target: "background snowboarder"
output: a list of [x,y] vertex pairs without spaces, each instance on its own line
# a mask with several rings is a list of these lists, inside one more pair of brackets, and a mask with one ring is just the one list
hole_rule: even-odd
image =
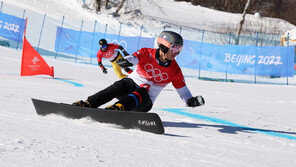
[[[109,60],[112,64],[112,66],[117,76],[121,79],[127,77],[127,75],[123,74],[121,70],[121,67],[115,62],[118,60],[123,58],[123,55],[117,50],[121,50],[124,54],[124,56],[130,55],[124,50],[124,48],[123,47],[117,44],[111,43],[108,44],[106,40],[104,39],[102,39],[99,41],[100,49],[97,54],[97,58],[98,64],[102,70],[104,74],[107,74],[107,69],[103,66],[102,61],[102,59],[103,57]],[[133,71],[129,68],[124,68],[124,69],[127,73],[131,73]]]

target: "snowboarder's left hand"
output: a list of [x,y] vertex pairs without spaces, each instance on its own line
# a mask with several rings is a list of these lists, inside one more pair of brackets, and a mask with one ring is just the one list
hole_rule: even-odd
[[200,106],[205,104],[205,101],[203,97],[201,96],[195,96],[197,97],[192,97],[187,100],[187,106],[190,107],[195,107]]

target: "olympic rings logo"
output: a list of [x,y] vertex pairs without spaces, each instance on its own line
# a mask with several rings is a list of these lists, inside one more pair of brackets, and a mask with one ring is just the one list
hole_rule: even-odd
[[157,82],[159,82],[166,81],[169,77],[167,73],[161,73],[161,71],[157,68],[154,69],[152,64],[147,64],[144,66],[145,72],[146,70],[146,75],[151,78],[152,78]]

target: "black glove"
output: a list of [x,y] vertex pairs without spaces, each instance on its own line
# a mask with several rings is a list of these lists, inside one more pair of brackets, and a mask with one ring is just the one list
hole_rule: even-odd
[[107,69],[103,66],[101,66],[101,68],[104,74],[107,74]]
[[116,63],[123,68],[126,68],[132,66],[134,65],[130,63],[127,59],[123,58],[118,60],[117,59]]
[[187,106],[189,107],[193,107],[200,106],[205,104],[205,101],[203,97],[201,96],[195,96],[197,97],[192,97],[187,100]]

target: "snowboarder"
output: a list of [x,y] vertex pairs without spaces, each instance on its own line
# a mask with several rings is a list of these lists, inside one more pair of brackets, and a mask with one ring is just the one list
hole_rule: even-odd
[[188,107],[194,107],[204,105],[205,102],[202,96],[193,97],[186,85],[181,69],[174,58],[181,52],[183,45],[183,38],[177,33],[170,31],[163,31],[157,39],[158,49],[147,48],[143,48],[139,50],[132,55],[127,56],[124,58],[117,60],[117,64],[124,68],[136,65],[135,70],[127,77],[115,82],[115,83],[91,96],[90,95],[86,101],[81,100],[73,103],[72,105],[79,106],[96,108],[110,101],[116,97],[119,101],[105,108],[110,110],[133,111],[147,112],[151,109],[156,98],[163,88],[170,83],[174,86],[182,100],[185,102]]
[[[124,54],[124,56],[128,56],[129,54],[125,51],[123,47],[117,44],[111,43],[108,44],[106,40],[104,39],[102,39],[99,41],[100,49],[97,54],[97,59],[99,67],[101,68],[104,74],[107,74],[107,69],[103,66],[102,61],[102,59],[103,57],[109,60],[112,64],[112,66],[117,76],[121,79],[127,77],[127,75],[123,74],[121,70],[121,67],[115,62],[118,60],[124,58],[118,50],[121,50]],[[125,71],[130,74],[133,71],[129,68],[124,68]]]

